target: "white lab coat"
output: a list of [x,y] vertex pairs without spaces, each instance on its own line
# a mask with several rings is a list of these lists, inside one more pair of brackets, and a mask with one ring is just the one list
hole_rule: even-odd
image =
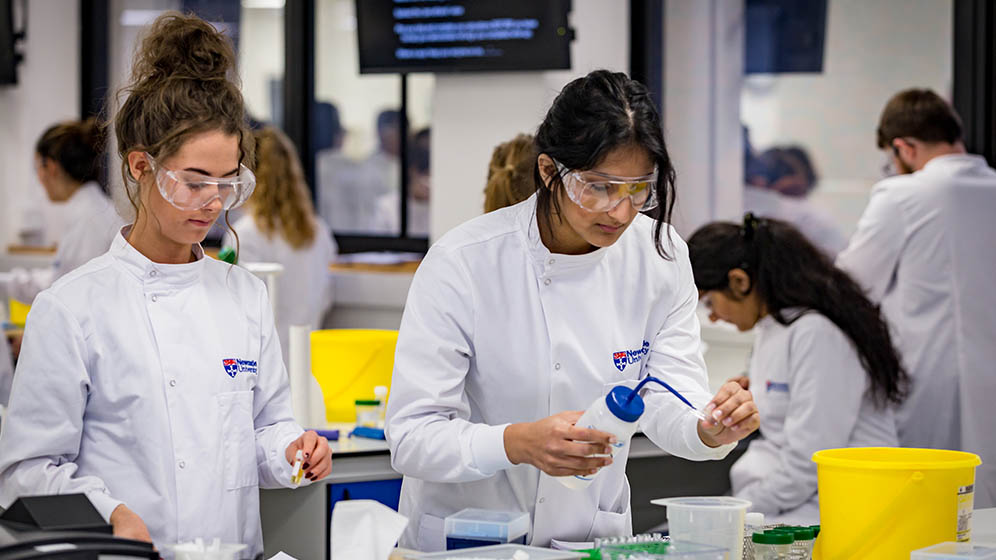
[[786,196],[774,190],[747,185],[744,190],[744,210],[752,212],[756,215],[785,221],[793,225],[813,244],[832,259],[847,246],[847,240],[832,217],[807,198]]
[[119,503],[124,503],[144,520],[156,545],[164,545],[202,537],[249,545],[251,556],[262,552],[258,487],[290,486],[291,467],[285,459],[285,448],[303,432],[292,418],[289,388],[264,284],[245,270],[204,256],[197,246],[197,262],[172,265],[153,263],[136,250],[119,234],[109,252],[71,273],[38,296],[28,318],[6,425],[0,438],[0,505],[7,506],[19,495],[85,492],[105,520]]
[[[443,518],[466,507],[529,512],[532,522],[529,538],[534,545],[547,545],[552,539],[579,541],[631,533],[630,490],[625,476],[626,456],[618,455],[587,490],[572,490],[530,465],[511,465],[504,450],[503,432],[510,423],[535,421],[563,411],[585,409],[608,391],[606,387],[652,374],[666,380],[701,408],[711,399],[700,349],[697,297],[685,244],[672,229],[672,261],[657,256],[651,234],[652,221],[641,214],[614,245],[583,255],[551,254],[538,237],[535,196],[519,204],[481,216],[454,229],[433,245],[415,275],[402,319],[387,415],[387,433],[394,468],[404,475],[399,511],[410,519],[400,545],[430,551],[444,548]],[[653,442],[674,455],[697,460],[723,458],[734,445],[710,449],[698,439],[696,418],[672,394],[653,391],[646,397],[647,409],[640,426]]]
[[30,304],[36,295],[62,276],[106,252],[123,221],[116,212],[111,201],[94,181],[82,185],[64,205],[67,229],[58,242],[56,255],[51,267],[28,270],[19,268],[6,273],[0,273],[0,297],[8,297]]
[[13,363],[9,344],[5,336],[0,339],[0,406],[6,407],[8,404],[10,391],[13,379]]
[[[810,458],[818,450],[843,447],[896,446],[898,441],[892,408],[876,408],[870,393],[870,380],[850,339],[826,317],[816,312],[807,312],[786,327],[769,315],[758,322],[749,371],[752,392],[761,416],[761,437],[752,441],[747,451],[733,466],[730,474],[734,496],[752,501],[751,511],[765,513],[766,521],[808,525],[818,523],[817,468]],[[803,310],[794,308],[785,314],[791,318]]]
[[[289,326],[294,325],[305,325],[313,329],[319,328],[323,317],[333,300],[332,278],[329,269],[337,254],[337,246],[325,222],[318,217],[314,243],[307,247],[295,249],[278,233],[270,237],[261,232],[252,216],[246,214],[232,226],[239,237],[239,263],[261,262],[278,263],[284,266],[284,272],[277,277],[276,323],[284,359],[287,364],[289,345]],[[235,248],[235,239],[228,233],[225,244]]]
[[992,419],[992,398],[996,393],[996,343],[996,291],[991,287],[996,270],[996,230],[992,217],[996,214],[996,173],[981,156],[961,154],[936,157],[914,174],[891,177],[877,184],[848,248],[838,257],[838,265],[852,275],[866,290],[871,300],[880,303],[894,333],[896,344],[913,382],[911,395],[897,413],[900,444],[909,447],[960,449],[980,454],[984,464],[977,470],[975,503],[977,507],[996,507],[996,435]]

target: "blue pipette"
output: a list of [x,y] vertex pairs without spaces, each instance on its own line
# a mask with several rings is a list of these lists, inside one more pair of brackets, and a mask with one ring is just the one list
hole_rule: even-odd
[[655,382],[661,385],[689,407],[693,412],[695,416],[702,420],[706,420],[706,416],[700,411],[689,401],[675,389],[667,383],[662,380],[649,375],[642,380],[638,384],[632,391],[626,402],[627,405],[638,393],[643,386],[649,382]]

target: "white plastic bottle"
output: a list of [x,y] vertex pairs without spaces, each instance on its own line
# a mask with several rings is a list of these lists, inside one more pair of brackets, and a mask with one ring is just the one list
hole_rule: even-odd
[[[612,447],[612,456],[626,452],[631,438],[637,429],[638,421],[644,410],[645,406],[642,398],[636,393],[637,389],[633,389],[623,386],[617,386],[603,397],[599,397],[585,412],[575,425],[579,427],[593,429],[613,434],[617,441]],[[572,489],[586,489],[598,474],[600,470],[594,474],[583,476],[579,475],[556,477],[562,484]]]

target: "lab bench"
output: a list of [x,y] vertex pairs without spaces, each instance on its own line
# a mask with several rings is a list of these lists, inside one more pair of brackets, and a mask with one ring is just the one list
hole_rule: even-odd
[[[385,441],[343,437],[346,432],[342,430],[343,440],[329,443],[333,451],[333,470],[328,478],[297,490],[284,489],[260,490],[260,502],[265,558],[282,551],[301,559],[329,559],[329,532],[332,509],[337,501],[345,499],[373,499],[397,509],[402,476],[391,468],[388,445]],[[627,467],[632,493],[633,528],[636,533],[646,532],[662,525],[666,520],[664,508],[650,504],[650,499],[686,495],[719,495],[729,491],[729,468],[747,447],[741,444],[722,461],[694,462],[672,456],[658,448],[640,433],[632,439]]]

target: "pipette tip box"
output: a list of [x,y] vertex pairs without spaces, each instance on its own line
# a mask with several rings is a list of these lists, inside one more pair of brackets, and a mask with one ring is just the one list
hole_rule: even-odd
[[507,543],[525,544],[530,522],[529,514],[524,512],[509,512],[467,508],[447,517],[445,521],[446,549],[451,550]]

